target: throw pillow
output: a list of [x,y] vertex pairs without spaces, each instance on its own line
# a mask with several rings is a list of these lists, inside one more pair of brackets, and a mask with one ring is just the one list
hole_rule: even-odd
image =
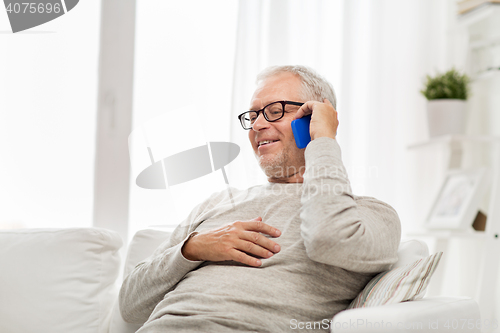
[[414,300],[423,298],[429,281],[439,262],[443,252],[439,252],[426,258],[420,259],[410,264],[395,268],[389,271],[383,272],[377,275],[368,283],[364,289],[351,303],[347,309],[377,306]]
[[[144,230],[139,230],[134,236],[128,247],[124,270],[124,278],[135,268],[135,266],[139,263],[151,255],[161,243],[170,237],[170,232],[166,230],[160,230],[146,229]],[[134,333],[143,325],[137,324],[131,324],[124,321],[119,310],[119,306],[118,297],[116,297],[115,303],[113,308],[110,326],[109,333]]]

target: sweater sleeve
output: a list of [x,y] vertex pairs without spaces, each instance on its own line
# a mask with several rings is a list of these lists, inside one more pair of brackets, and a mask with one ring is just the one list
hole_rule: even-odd
[[167,293],[174,289],[176,285],[186,274],[200,265],[203,261],[190,261],[183,256],[181,251],[182,247],[195,231],[196,227],[202,222],[195,222],[203,219],[202,214],[213,202],[209,199],[196,207],[190,214],[173,232],[170,237],[158,247],[152,255],[145,260],[139,263],[129,275],[125,278],[120,290],[119,297],[119,304],[121,315],[126,322],[140,324],[145,323],[158,303],[162,300]]
[[352,193],[346,171],[341,159],[341,150],[336,140],[322,137],[314,140],[307,147],[305,153],[306,167],[301,204],[301,232],[308,256],[313,260],[325,264],[337,266],[350,271],[365,273],[373,273],[388,270],[397,260],[397,252],[400,240],[401,230],[399,218],[395,210],[387,204],[374,198],[366,197],[355,197]]

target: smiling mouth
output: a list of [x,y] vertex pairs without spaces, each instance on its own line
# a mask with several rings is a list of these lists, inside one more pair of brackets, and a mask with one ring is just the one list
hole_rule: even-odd
[[278,141],[280,140],[264,140],[266,141],[261,141],[258,143],[258,147],[264,146]]

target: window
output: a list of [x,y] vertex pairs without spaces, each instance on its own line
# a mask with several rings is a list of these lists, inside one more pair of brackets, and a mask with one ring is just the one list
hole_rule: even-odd
[[96,99],[100,16],[100,1],[81,1],[70,13],[45,24],[23,32],[12,34],[6,12],[0,10],[0,34],[2,49],[0,53],[0,176],[0,228],[19,227],[90,227],[92,223],[92,208],[94,161]]

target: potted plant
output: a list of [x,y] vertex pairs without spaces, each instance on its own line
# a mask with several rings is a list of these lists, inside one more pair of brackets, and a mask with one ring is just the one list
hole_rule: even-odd
[[438,74],[434,77],[427,75],[425,87],[421,92],[428,100],[427,107],[428,122],[430,137],[452,134],[465,134],[466,114],[465,102],[468,96],[468,87],[469,79],[466,74],[461,74],[453,68],[444,74]]

